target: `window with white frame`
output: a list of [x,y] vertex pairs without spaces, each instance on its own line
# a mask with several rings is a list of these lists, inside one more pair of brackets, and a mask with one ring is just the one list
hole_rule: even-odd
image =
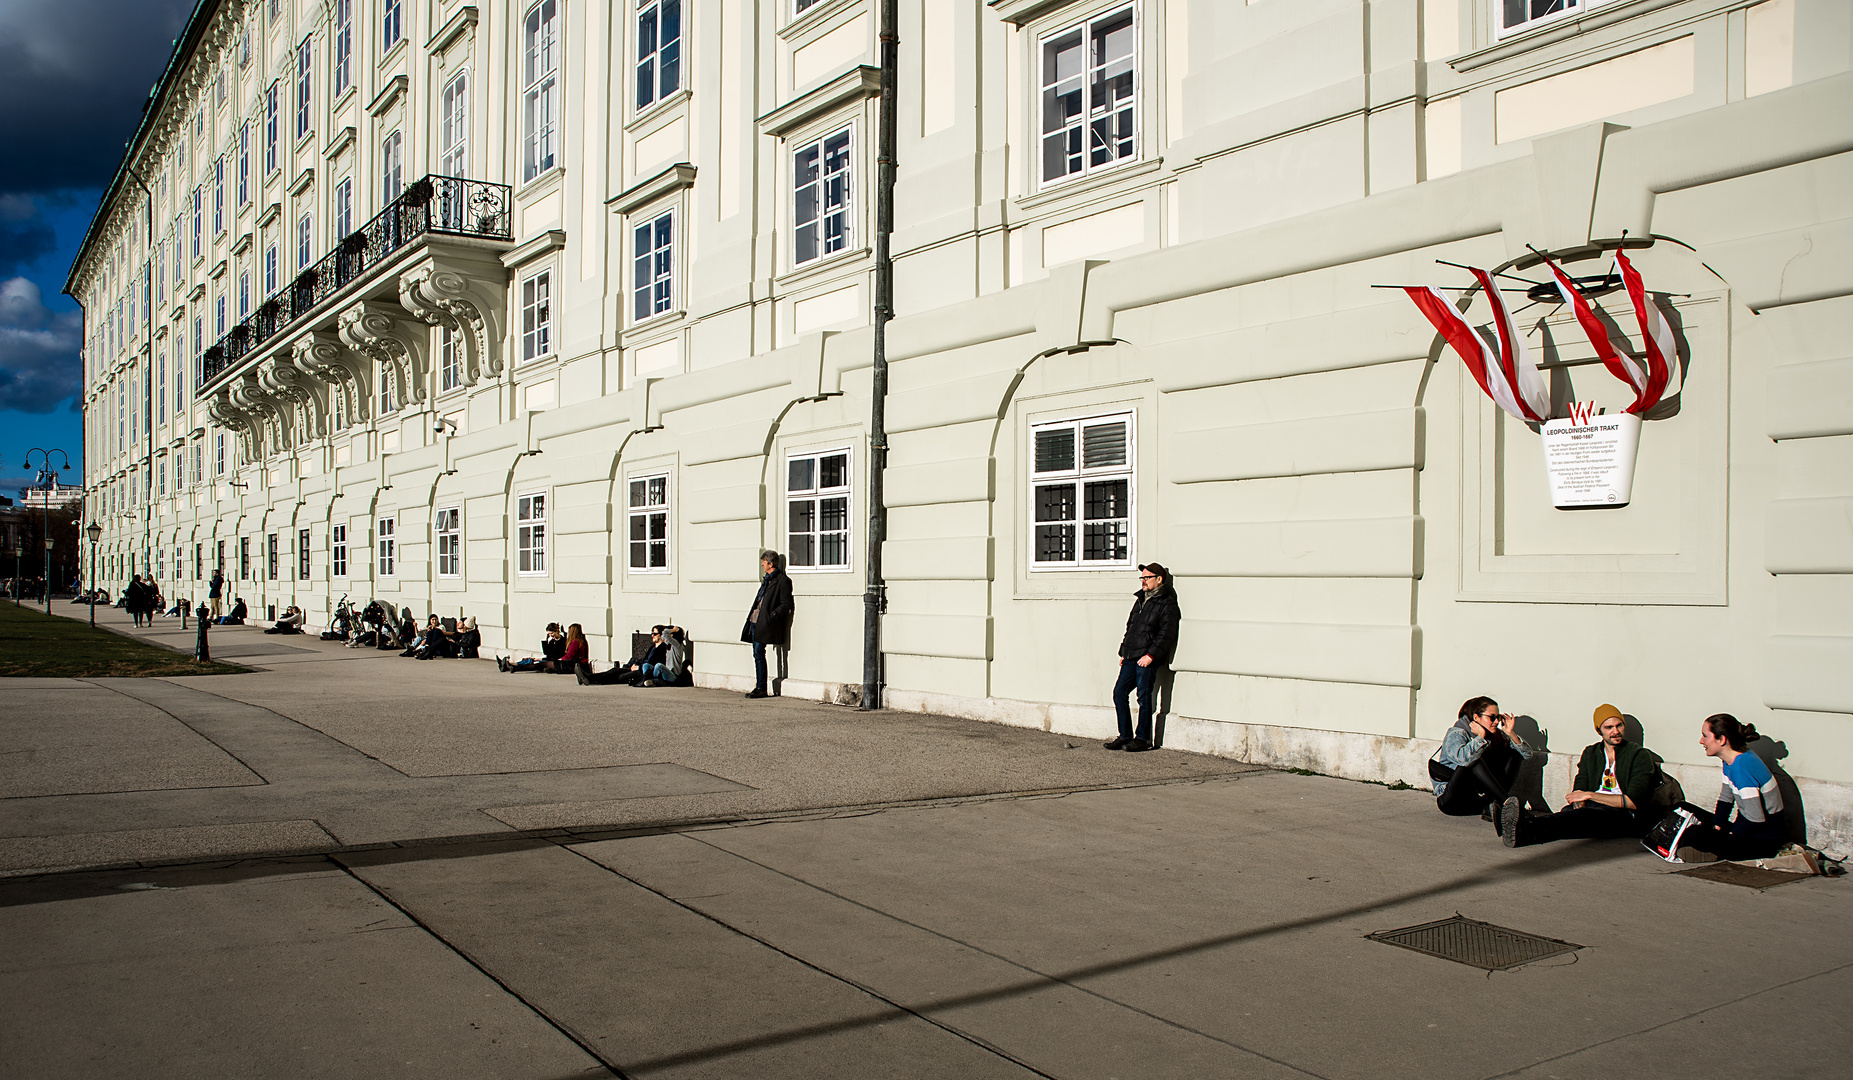
[[787,457],[786,509],[787,513],[788,565],[791,570],[848,570],[851,565],[851,495],[850,450],[845,448]]
[[215,295],[215,337],[223,339],[227,331],[227,299],[224,293],[220,292]]
[[551,270],[546,270],[523,280],[521,292],[522,316],[522,358],[525,363],[552,353],[551,314]]
[[331,526],[331,571],[331,575],[336,578],[344,578],[348,576],[348,527],[344,524]]
[[204,198],[203,187],[194,187],[191,197],[191,258],[197,262],[202,256],[203,210]]
[[178,495],[185,486],[185,469],[186,455],[184,450],[175,453],[173,460],[173,481],[175,493]]
[[802,13],[820,1],[818,0],[794,0],[793,11],[794,16]]
[[263,294],[267,297],[274,293],[278,287],[278,251],[277,246],[273,241],[265,248],[263,276]]
[[673,212],[666,212],[634,228],[633,290],[634,294],[633,320],[639,322],[671,310],[673,297]]
[[381,49],[382,55],[390,50],[403,38],[402,0],[385,0],[381,9]]
[[793,265],[802,265],[826,255],[848,249],[852,236],[853,172],[851,160],[851,129],[845,127],[794,150],[793,224]]
[[215,476],[221,477],[225,475],[227,470],[227,441],[226,434],[222,431],[215,434]]
[[191,482],[195,487],[203,481],[203,467],[204,445],[203,440],[195,440],[191,445]]
[[238,313],[241,320],[249,314],[250,306],[250,274],[248,270],[241,269],[239,273]]
[[461,384],[461,359],[457,340],[450,327],[446,326],[440,329],[439,376],[439,391],[444,392],[458,388]]
[[1138,157],[1137,123],[1138,73],[1138,34],[1134,8],[1128,6],[1043,36],[1040,43],[1042,180],[1047,183],[1113,166]]
[[397,403],[393,383],[393,364],[382,360],[378,367],[378,387],[379,411],[383,415],[396,411]]
[[345,178],[336,185],[334,193],[334,242],[338,242],[348,236],[353,230],[353,215],[352,178]]
[[547,495],[537,492],[518,496],[516,520],[518,574],[531,576],[547,574],[546,540],[547,536]]
[[461,523],[459,506],[438,509],[434,526],[437,556],[437,573],[439,577],[450,578],[460,577],[462,572],[461,559]]
[[225,207],[225,156],[220,156],[214,160],[213,221],[213,232],[215,236],[223,235],[226,227],[224,211]]
[[1129,412],[1038,424],[1032,428],[1030,499],[1033,521],[1030,564],[1032,569],[1130,566],[1132,543],[1133,449],[1133,415]]
[[396,520],[392,517],[384,517],[377,520],[377,564],[379,576],[389,577],[396,575]]
[[669,569],[669,535],[670,521],[669,476],[664,474],[630,477],[628,481],[627,515],[628,519],[629,568],[631,573],[667,573]]
[[382,204],[389,203],[398,198],[403,190],[403,137],[401,131],[395,130],[385,137],[382,148]]
[[440,159],[438,173],[444,176],[463,178],[468,174],[469,73],[467,69],[458,72],[445,83],[441,92],[439,125],[440,145]]
[[251,580],[251,565],[250,536],[239,537],[239,580]]
[[340,98],[352,84],[352,0],[334,0],[333,58],[331,100]]
[[300,139],[312,129],[313,53],[312,38],[305,37],[298,46],[296,52],[296,74],[297,108],[296,137]]
[[298,529],[297,542],[298,580],[309,580],[311,573],[310,529]]
[[559,119],[558,69],[559,51],[557,36],[558,18],[557,0],[543,0],[530,8],[524,21],[522,73],[522,128],[523,134],[522,181],[531,180],[555,167],[557,162]]
[[639,5],[637,21],[636,108],[640,110],[678,90],[680,86],[681,0],[647,0]]
[[306,210],[300,216],[297,223],[298,260],[296,269],[301,270],[308,267],[313,257],[313,231],[312,214]]
[[174,220],[173,237],[173,281],[177,294],[181,291],[185,280],[185,259],[182,253],[182,238],[185,232],[185,215],[183,211]]
[[1494,0],[1494,6],[1498,12],[1496,36],[1501,37],[1565,18],[1574,18],[1605,0]]
[[238,156],[236,183],[236,205],[241,208],[249,204],[250,198],[249,182],[250,178],[250,124],[246,122],[239,125],[237,136]]
[[272,81],[266,89],[263,108],[264,126],[264,171],[266,175],[276,172],[279,166],[278,148],[279,140],[280,81]]
[[267,537],[267,579],[272,580],[278,580],[280,571],[280,549],[278,533],[269,533]]
[[183,579],[184,569],[184,547],[177,544],[174,549],[174,571],[173,569],[174,580],[177,582]]

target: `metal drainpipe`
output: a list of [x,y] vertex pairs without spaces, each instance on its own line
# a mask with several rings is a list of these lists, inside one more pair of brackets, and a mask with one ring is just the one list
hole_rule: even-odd
[[868,554],[867,587],[865,595],[863,687],[860,708],[866,711],[882,708],[882,669],[880,618],[887,605],[881,559],[885,532],[883,477],[887,454],[885,415],[888,369],[885,351],[885,326],[893,317],[893,268],[890,246],[893,218],[897,115],[896,102],[898,38],[896,0],[880,0],[880,99],[877,144],[874,332],[870,432]]
[[155,359],[152,346],[154,322],[152,307],[153,193],[133,169],[125,165],[125,170],[144,193],[147,228],[142,301],[147,347],[143,377],[145,403],[144,424],[146,431],[147,450],[143,478],[144,541],[142,554],[144,570],[152,578],[155,571],[152,562],[152,516],[154,505],[154,487],[153,462],[155,443],[152,383],[155,367]]

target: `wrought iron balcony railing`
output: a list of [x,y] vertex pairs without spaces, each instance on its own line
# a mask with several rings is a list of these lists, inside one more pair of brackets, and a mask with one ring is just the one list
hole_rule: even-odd
[[336,248],[260,304],[254,312],[203,353],[198,390],[202,393],[236,369],[246,356],[293,325],[339,291],[363,277],[421,235],[438,234],[505,240],[513,239],[509,185],[432,175],[416,182],[364,226],[342,239]]

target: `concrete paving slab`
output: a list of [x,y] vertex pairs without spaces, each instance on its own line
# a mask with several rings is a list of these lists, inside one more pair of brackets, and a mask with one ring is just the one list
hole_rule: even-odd
[[734,856],[706,842],[710,831],[577,845],[575,850],[660,894],[791,955],[1049,1074],[1075,1078],[1244,1076],[1285,1077],[1305,1075],[1296,1069],[1017,964],[989,952],[815,888],[768,867]]
[[482,849],[466,858],[414,857],[381,851],[340,857],[357,874],[599,1053],[630,1077],[1026,1077],[1034,1075],[1006,1059],[645,889],[566,849],[529,842]]
[[324,851],[338,843],[314,821],[292,820],[64,834],[53,836],[19,836],[0,839],[0,874],[41,873],[67,866],[106,866],[236,857],[255,851],[277,854]]
[[[166,712],[89,683],[69,680],[69,685],[21,687],[7,684],[7,708],[0,712],[0,799],[116,791],[231,786],[263,783],[249,768]],[[57,716],[57,723],[44,723],[46,716]]]
[[54,903],[44,892],[1,906],[0,1000],[6,1000],[6,1023],[0,1025],[0,1074],[49,1080],[129,1075],[143,1079],[254,1076],[323,1077],[533,1078],[610,1075],[595,1060],[515,998],[353,878],[323,863],[312,866],[163,873],[157,885],[132,875],[93,875],[61,882],[65,896]]

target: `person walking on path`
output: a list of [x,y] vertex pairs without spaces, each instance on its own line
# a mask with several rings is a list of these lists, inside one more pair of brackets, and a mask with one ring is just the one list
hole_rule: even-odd
[[1504,800],[1501,821],[1504,846],[1513,847],[1573,838],[1639,838],[1655,823],[1650,816],[1650,803],[1662,780],[1657,758],[1642,745],[1627,740],[1624,716],[1614,705],[1605,703],[1594,710],[1593,721],[1601,740],[1585,748],[1578,763],[1566,807],[1557,814],[1525,815],[1516,796]]
[[225,579],[221,568],[215,568],[213,575],[209,583],[209,598],[212,618],[217,619],[221,614],[221,602]]
[[[1171,660],[1177,640],[1181,611],[1166,568],[1155,562],[1139,566],[1141,587],[1134,600],[1119,651],[1118,677],[1112,694],[1118,722],[1118,736],[1104,745],[1106,749],[1139,752],[1153,750],[1153,690],[1158,674]],[[1136,688],[1138,699],[1138,718],[1136,731],[1132,723],[1129,695]]]
[[134,626],[141,627],[150,607],[149,592],[148,588],[143,582],[141,575],[137,574],[132,576],[132,580],[125,590],[125,606],[132,618]]
[[743,629],[742,640],[751,643],[755,669],[755,689],[743,695],[751,700],[768,697],[767,646],[788,647],[790,626],[795,608],[792,584],[782,565],[782,557],[774,551],[763,550],[760,557],[762,582]]

